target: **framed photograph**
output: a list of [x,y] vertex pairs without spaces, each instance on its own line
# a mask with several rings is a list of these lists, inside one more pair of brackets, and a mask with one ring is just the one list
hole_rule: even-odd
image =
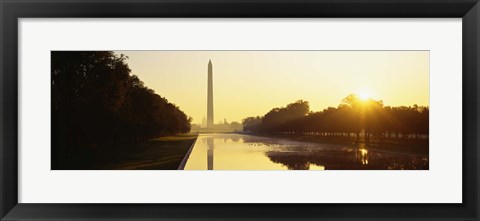
[[455,1],[341,1],[322,0],[304,1],[277,0],[271,1],[137,1],[39,0],[37,1],[1,1],[1,112],[0,117],[1,165],[0,220],[167,219],[262,219],[357,220],[364,219],[421,220],[434,219],[479,220],[479,130],[479,37],[480,7],[477,0]]

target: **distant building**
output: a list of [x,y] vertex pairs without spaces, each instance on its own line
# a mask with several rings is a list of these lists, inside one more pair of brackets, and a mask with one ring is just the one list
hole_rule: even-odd
[[201,126],[202,128],[206,128],[207,126],[207,118],[206,120],[205,115],[202,120]]

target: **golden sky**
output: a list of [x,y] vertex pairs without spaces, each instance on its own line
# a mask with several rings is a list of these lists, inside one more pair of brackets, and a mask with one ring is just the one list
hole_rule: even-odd
[[207,65],[210,58],[213,65],[214,115],[215,123],[226,118],[228,122],[235,121],[241,122],[242,119],[251,116],[262,116],[274,107],[281,107],[300,99],[309,101],[311,111],[319,111],[330,106],[337,107],[343,98],[352,93],[362,94],[377,100],[383,100],[385,105],[394,106],[429,105],[429,51],[424,51],[115,51],[129,56],[127,62],[132,70],[148,87],[178,106],[189,116],[193,117],[193,123],[200,124],[207,111]]

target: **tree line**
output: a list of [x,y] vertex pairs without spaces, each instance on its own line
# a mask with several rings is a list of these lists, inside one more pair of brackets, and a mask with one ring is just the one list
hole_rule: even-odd
[[164,135],[170,135],[189,132],[191,119],[176,106],[147,87],[136,75],[132,75],[124,55],[118,55],[110,51],[52,51],[51,56],[51,101],[52,123],[52,145],[53,150],[81,147],[96,147],[103,144],[134,142]]
[[341,104],[337,107],[330,107],[321,111],[315,112],[311,112],[307,101],[300,100],[280,108],[274,108],[263,116],[251,117],[246,118],[242,120],[244,132],[264,133],[308,134],[322,136],[334,136],[351,137],[357,139],[363,138],[368,141],[372,138],[381,139],[428,139],[429,129],[429,107],[415,105],[411,106],[400,106],[396,107],[384,106],[383,101],[371,99],[360,99],[356,94],[350,94],[342,100]]

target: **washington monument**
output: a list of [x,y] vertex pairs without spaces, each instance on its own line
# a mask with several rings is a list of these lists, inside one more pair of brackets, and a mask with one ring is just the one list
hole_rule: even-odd
[[211,60],[209,60],[208,67],[208,89],[207,108],[207,128],[213,128],[214,124],[213,102],[213,86],[212,65]]

